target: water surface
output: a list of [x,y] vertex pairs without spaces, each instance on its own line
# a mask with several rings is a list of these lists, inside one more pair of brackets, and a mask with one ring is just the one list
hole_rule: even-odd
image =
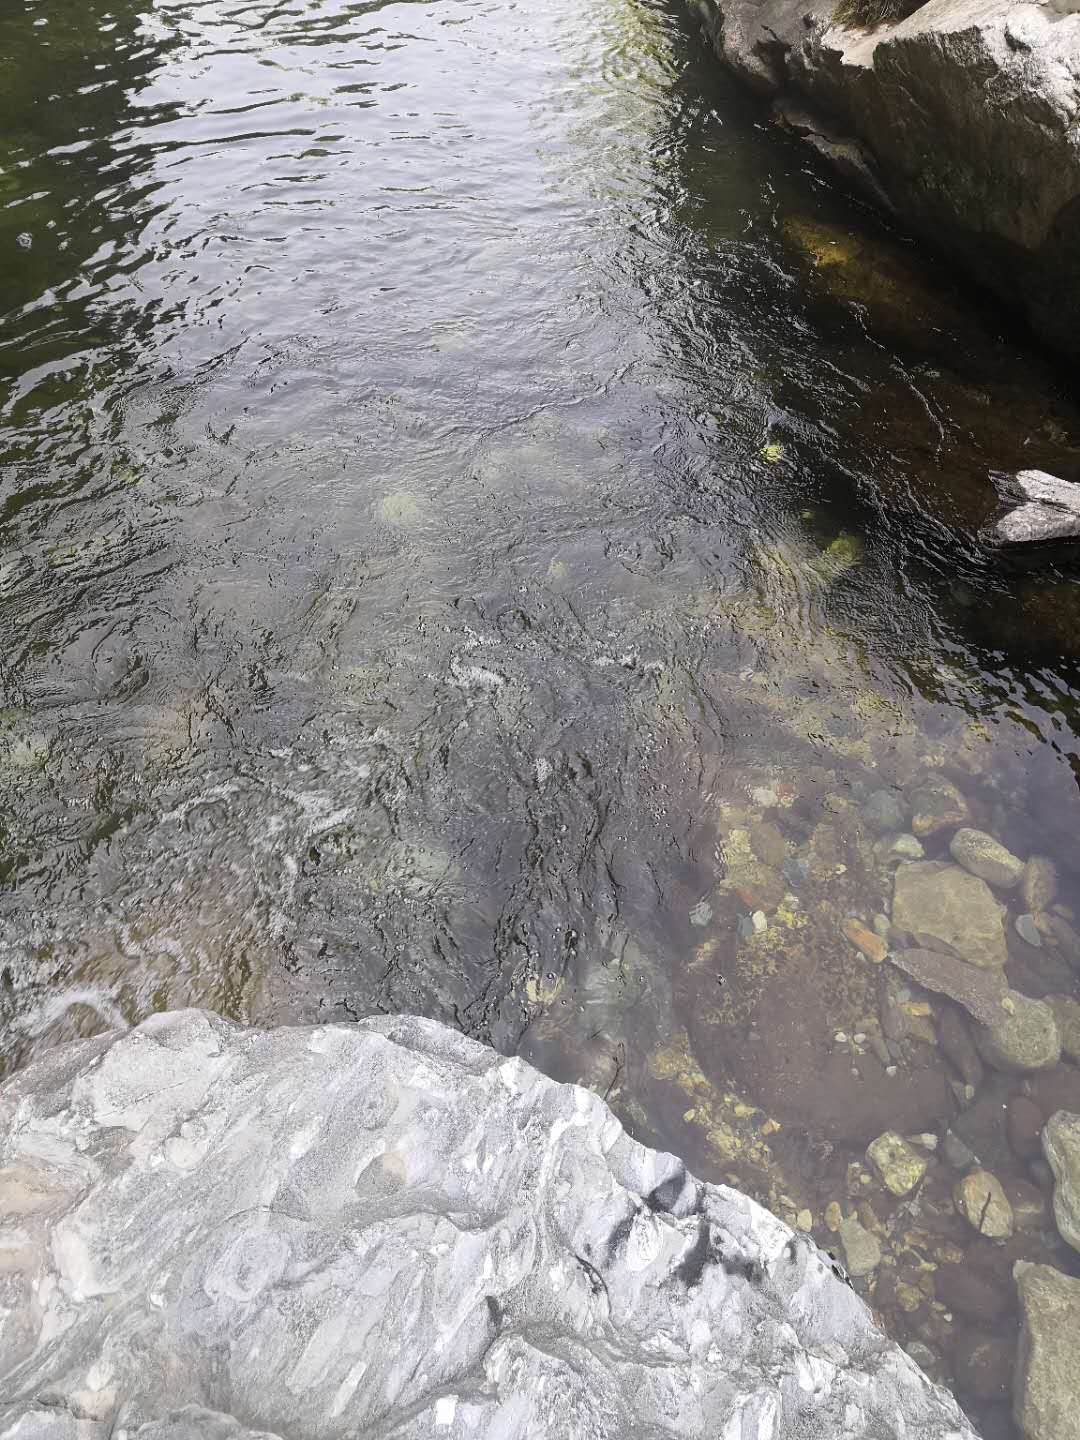
[[[1080,594],[1068,572],[1010,577],[976,543],[996,504],[990,473],[1036,465],[1080,479],[1080,414],[1058,371],[917,248],[844,196],[768,118],[724,81],[680,13],[642,0],[446,0],[396,5],[325,0],[10,0],[0,21],[0,922],[6,1066],[66,1037],[193,1002],[248,1020],[339,1020],[373,1011],[418,1010],[601,1091],[640,1138],[677,1150],[703,1175],[734,1180],[835,1248],[823,1215],[830,1200],[880,1226],[886,1261],[863,1291],[932,1373],[955,1381],[988,1435],[1010,1434],[1005,1363],[980,1371],[967,1354],[988,1333],[1000,1362],[1016,1342],[1009,1266],[1021,1254],[1077,1270],[1046,1218],[1003,1247],[977,1237],[952,1211],[940,1147],[921,1197],[898,1205],[866,1174],[865,1141],[893,1124],[942,1139],[964,1110],[994,1173],[1045,1192],[1045,1175],[1002,1140],[1001,1105],[1034,1082],[989,1076],[969,1095],[927,997],[858,954],[840,933],[844,918],[888,913],[893,878],[864,819],[875,791],[905,796],[930,771],[957,783],[976,821],[1016,850],[1055,857],[1064,905],[1078,903],[1076,743]],[[1010,980],[1029,994],[1078,993],[1061,953],[1016,939],[1010,904]],[[981,1265],[1005,1308],[976,1330],[937,1276],[962,1262]],[[1078,1071],[1068,1063],[1037,1079],[1037,1104],[1077,1106]]]

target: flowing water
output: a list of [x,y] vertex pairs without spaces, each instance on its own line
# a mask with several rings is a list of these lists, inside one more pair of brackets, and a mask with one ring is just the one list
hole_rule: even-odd
[[[857,206],[719,74],[684,14],[644,0],[428,0],[8,0],[0,17],[0,946],[6,1067],[61,1039],[192,1002],[247,1020],[335,1020],[379,1010],[419,1010],[601,1091],[636,1134],[750,1190],[839,1254],[834,1204],[876,1234],[883,1258],[857,1285],[931,1373],[952,1382],[988,1435],[1011,1435],[1008,1388],[1017,1325],[1010,1265],[1022,1255],[1080,1269],[1053,1229],[1046,1167],[1002,1107],[1080,1108],[1076,1055],[1031,1076],[996,1074],[977,1060],[961,1012],[853,947],[841,926],[889,915],[896,856],[887,854],[929,774],[956,785],[972,819],[1018,853],[1052,856],[1060,882],[1037,949],[1013,925],[1025,902],[1006,893],[1010,983],[1028,995],[1079,995],[1068,926],[1080,897],[1076,763],[1080,591],[1067,571],[1008,575],[977,542],[996,505],[991,473],[1035,466],[1080,479],[1080,411],[1057,371],[912,244]],[[957,1137],[1010,1188],[1019,1228],[1004,1242],[976,1235],[949,1198],[967,1160]],[[930,1167],[921,1189],[897,1200],[863,1159],[866,1142],[889,1127],[918,1135]],[[944,855],[950,831],[922,826],[927,856]]]

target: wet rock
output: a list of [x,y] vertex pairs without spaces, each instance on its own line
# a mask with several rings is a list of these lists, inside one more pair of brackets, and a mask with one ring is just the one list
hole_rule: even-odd
[[850,1276],[860,1278],[873,1272],[881,1262],[882,1256],[881,1246],[877,1238],[860,1224],[858,1220],[853,1217],[840,1221],[839,1232],[844,1251],[845,1266]]
[[896,871],[892,917],[894,925],[913,932],[917,937],[928,936],[943,942],[973,964],[984,969],[1004,966],[1007,954],[1001,907],[984,881],[956,865],[931,861],[903,865]]
[[1010,1146],[1019,1158],[1030,1159],[1041,1154],[1044,1116],[1039,1106],[1026,1095],[1014,1095],[1008,1103],[1006,1124]]
[[1015,918],[1014,925],[1017,935],[1026,943],[1034,948],[1042,948],[1042,938],[1040,934],[1033,915],[1025,913],[1019,915]]
[[1011,1394],[1013,1374],[1015,1366],[1015,1344],[1011,1338],[975,1330],[967,1331],[958,1338],[952,1353],[952,1372],[957,1387],[964,1395],[983,1400],[1005,1399]]
[[1080,486],[1039,470],[1026,470],[1009,477],[998,477],[998,489],[1010,507],[985,533],[986,540],[992,544],[1016,550],[1042,546],[1048,542],[1072,539],[1080,536]]
[[780,871],[789,855],[788,844],[778,826],[772,821],[763,821],[752,824],[749,828],[750,845],[757,858],[765,864]]
[[1046,856],[1032,855],[1027,862],[1022,879],[1021,894],[1026,909],[1031,912],[1042,912],[1048,910],[1056,898],[1058,886],[1057,870],[1053,861]]
[[936,951],[916,948],[894,951],[889,962],[926,989],[948,996],[982,1024],[993,1024],[1002,1016],[1001,1004],[1009,990],[1003,974],[999,969],[979,969],[965,960]]
[[944,830],[965,825],[970,817],[967,802],[957,787],[941,775],[930,775],[914,788],[910,796],[913,815],[911,828],[917,838],[923,839]]
[[1027,1440],[1080,1440],[1080,1406],[1076,1403],[1080,1386],[1080,1280],[1069,1277],[1046,1265],[1017,1261],[1014,1271],[1021,1308],[1022,1328],[1014,1381],[1014,1415]]
[[962,1013],[955,1006],[942,1004],[939,1008],[937,1019],[937,1033],[939,1045],[944,1053],[957,1069],[965,1084],[975,1087],[981,1083],[984,1073],[984,1067],[972,1040],[969,1026]]
[[692,925],[699,928],[705,928],[711,923],[713,916],[713,909],[707,900],[701,899],[688,911],[688,917]]
[[925,850],[922,844],[915,836],[907,832],[891,837],[887,837],[875,844],[875,854],[883,863],[921,860],[925,856]]
[[1014,1227],[1012,1208],[998,1179],[986,1170],[978,1169],[963,1177],[954,1187],[953,1198],[959,1212],[978,1233],[989,1238],[1002,1239],[1012,1235]]
[[154,1016],[132,1031],[62,1047],[6,1081],[0,1103],[0,1164],[7,1201],[21,1201],[16,1244],[4,1246],[3,1428],[8,1435],[99,1438],[119,1428],[129,1435],[344,1437],[354,1435],[596,1439],[657,1432],[693,1440],[727,1434],[975,1440],[956,1403],[927,1384],[811,1243],[736,1191],[695,1181],[678,1160],[632,1142],[601,1100],[431,1022],[403,1015],[318,1027],[254,1031],[191,1010]]
[[1055,1178],[1053,1207],[1057,1229],[1064,1240],[1075,1249],[1080,1250],[1080,1115],[1059,1111],[1049,1118],[1043,1129],[1043,1150]]
[[1014,1299],[1008,1277],[994,1274],[980,1267],[965,1263],[940,1265],[935,1273],[936,1290],[939,1299],[952,1310],[971,1319],[987,1324],[993,1324],[1008,1315],[1014,1307]]
[[1054,1014],[1061,1040],[1062,1052],[1065,1057],[1076,1062],[1080,1062],[1080,1002],[1068,996],[1050,996],[1046,999]]
[[1024,863],[986,832],[967,827],[957,830],[950,842],[949,849],[953,859],[965,869],[994,886],[1004,889],[1012,889],[1020,882],[1025,870]]
[[983,1060],[995,1068],[1008,1073],[1019,1073],[1050,1068],[1058,1064],[1061,1052],[1061,1041],[1052,1009],[1043,1001],[1031,999],[1016,991],[1010,991],[1002,1002],[1003,1016],[991,1026],[979,1026],[975,1032],[976,1045]]
[[896,1132],[885,1132],[876,1138],[867,1148],[867,1155],[885,1188],[898,1197],[908,1194],[921,1182],[928,1168],[928,1159]]
[[843,923],[842,929],[845,936],[864,957],[879,965],[886,957],[888,947],[884,939],[853,918],[848,918]]
[[861,809],[862,816],[869,829],[877,835],[884,835],[890,832],[902,831],[909,813],[908,807],[898,792],[885,789],[879,789],[868,796]]

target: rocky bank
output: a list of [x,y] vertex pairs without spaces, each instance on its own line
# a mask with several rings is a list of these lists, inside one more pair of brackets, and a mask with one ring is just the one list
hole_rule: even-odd
[[864,191],[947,251],[968,271],[1026,314],[1037,333],[1070,355],[1080,354],[1080,16],[1076,0],[1027,3],[1023,0],[931,0],[900,22],[868,28],[836,23],[833,0],[692,0],[715,49],[733,73],[773,99],[777,114]]
[[697,1182],[678,1160],[631,1141],[602,1101],[423,1019],[379,1018],[350,1027],[245,1031],[199,1011],[157,1015],[134,1030],[53,1050],[7,1083],[0,1098],[4,1229],[0,1289],[0,1434],[15,1437],[213,1437],[458,1436],[514,1437],[781,1436],[974,1437],[955,1403],[875,1327],[869,1310],[817,1247],[735,1190]]

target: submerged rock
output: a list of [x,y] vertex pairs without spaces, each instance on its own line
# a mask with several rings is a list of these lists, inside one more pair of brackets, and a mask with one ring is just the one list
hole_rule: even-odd
[[963,959],[936,951],[915,948],[895,951],[889,956],[891,963],[926,989],[945,995],[960,1005],[977,1021],[984,1025],[993,1025],[1003,1016],[1002,1001],[1008,993],[1008,986],[1002,971],[994,969],[980,969]]
[[1018,1261],[1013,1268],[1021,1307],[1022,1328],[1014,1385],[1014,1417],[1028,1440],[1080,1440],[1080,1405],[1076,1404],[1080,1378],[1080,1279],[1065,1276],[1050,1266]]
[[1080,1250],[1080,1115],[1059,1110],[1047,1120],[1043,1133],[1043,1151],[1055,1177],[1054,1212],[1056,1225],[1063,1239],[1075,1249]]
[[958,1211],[979,1234],[991,1238],[1007,1238],[1013,1233],[1014,1223],[1012,1208],[998,1179],[987,1170],[977,1169],[957,1182],[953,1194]]
[[250,1031],[190,1010],[153,1017],[134,1030],[54,1050],[6,1083],[0,1103],[0,1173],[15,1243],[6,1246],[0,1356],[4,1433],[72,1440],[125,1433],[339,1440],[359,1433],[392,1436],[616,1438],[645,1432],[698,1437],[737,1434],[975,1440],[961,1413],[874,1324],[870,1312],[813,1245],[736,1191],[695,1181],[678,1160],[632,1142],[599,1097],[555,1082],[435,1023],[410,1017],[377,1017],[354,1026]]
[[855,1218],[842,1219],[838,1228],[843,1247],[846,1270],[854,1278],[861,1278],[873,1272],[881,1264],[882,1252],[878,1239]]
[[917,939],[928,937],[943,942],[973,965],[989,968],[1003,966],[1007,957],[1001,906],[984,881],[958,866],[940,861],[924,861],[900,866],[896,873],[892,917],[893,925],[915,935]]
[[1063,1055],[1074,1062],[1080,1063],[1080,1001],[1067,996],[1058,996],[1052,995],[1047,997],[1047,1002],[1053,1011],[1060,1035]]
[[1021,892],[1026,911],[1037,913],[1047,910],[1057,897],[1058,884],[1057,869],[1053,861],[1046,856],[1032,855],[1026,864],[1022,881]]
[[1016,991],[1009,991],[1002,1004],[1002,1017],[992,1025],[980,1026],[975,1033],[976,1044],[982,1058],[994,1068],[1010,1073],[1018,1073],[1046,1069],[1059,1063],[1061,1052],[1061,1041],[1053,1011],[1047,1003],[1030,998]]
[[925,838],[941,831],[965,825],[969,817],[967,801],[955,785],[939,774],[924,777],[911,794],[912,811],[912,830],[917,837]]
[[952,838],[949,848],[953,859],[965,869],[992,885],[1004,889],[1011,889],[1019,883],[1025,871],[1025,864],[1015,856],[989,834],[969,827],[958,829]]
[[898,1197],[906,1195],[918,1185],[924,1176],[928,1167],[929,1160],[900,1135],[894,1132],[886,1132],[874,1139],[867,1149],[867,1155],[886,1189]]

